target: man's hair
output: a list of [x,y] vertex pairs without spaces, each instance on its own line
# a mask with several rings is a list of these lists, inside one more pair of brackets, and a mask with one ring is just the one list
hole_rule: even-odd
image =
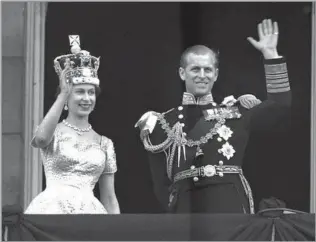
[[219,52],[209,48],[203,45],[193,45],[195,46],[188,47],[182,54],[180,60],[180,67],[185,68],[187,65],[187,58],[189,54],[194,54],[198,55],[211,54],[214,56],[214,64],[215,68],[218,68],[219,62]]

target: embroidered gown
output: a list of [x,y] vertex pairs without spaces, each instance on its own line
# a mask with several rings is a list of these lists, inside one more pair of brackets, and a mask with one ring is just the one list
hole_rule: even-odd
[[[152,132],[148,137],[147,142],[149,146],[160,145],[160,149],[154,151],[147,148],[148,152],[155,193],[158,199],[167,211],[177,213],[254,213],[253,199],[250,186],[242,173],[243,158],[250,133],[254,130],[264,131],[283,118],[289,110],[291,99],[291,93],[288,79],[286,63],[283,58],[271,60],[265,60],[265,70],[267,86],[268,99],[252,109],[246,109],[237,102],[233,107],[226,107],[214,102],[211,94],[207,95],[196,100],[192,94],[184,92],[182,105],[162,114],[157,114],[158,119]],[[178,137],[178,140],[192,140],[184,145],[175,145],[174,138],[170,139],[168,148],[162,148],[163,142],[167,143],[168,133],[170,137]],[[222,119],[208,120],[204,117],[213,117],[222,117]],[[173,130],[178,123],[178,133]],[[223,167],[227,166],[223,171]]]
[[43,161],[44,169],[46,177],[46,189],[33,199],[31,203],[25,211],[26,214],[107,214],[106,210],[99,200],[93,195],[93,190],[100,176],[103,174],[115,173],[117,170],[116,157],[113,142],[108,138],[102,135],[100,143],[95,142],[78,140],[77,135],[64,132],[57,126],[52,139],[49,145],[41,150],[41,154]]

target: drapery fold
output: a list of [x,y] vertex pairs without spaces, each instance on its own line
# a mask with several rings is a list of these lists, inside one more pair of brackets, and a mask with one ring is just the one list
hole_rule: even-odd
[[176,241],[200,240],[209,241],[217,240],[224,241],[234,240],[239,241],[270,241],[274,235],[274,240],[289,241],[315,241],[315,214],[302,213],[288,214],[283,214],[279,216],[271,216],[264,213],[252,215],[242,214],[134,214],[108,215],[24,215],[21,208],[17,206],[4,206],[2,213],[2,222],[3,240],[5,240],[4,231],[6,226],[8,232],[6,236],[8,241],[32,241],[36,240],[45,241],[51,240],[66,241],[76,240],[85,241],[104,241],[108,240],[115,241],[129,240],[146,241],[159,241],[163,240]]

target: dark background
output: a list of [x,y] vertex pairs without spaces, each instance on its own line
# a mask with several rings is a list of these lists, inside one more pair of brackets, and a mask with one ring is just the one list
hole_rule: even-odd
[[[151,177],[145,152],[134,125],[143,113],[149,110],[165,111],[179,104],[183,89],[178,73],[179,59],[183,50],[190,45],[201,44],[218,49],[220,53],[220,70],[219,78],[214,88],[214,95],[217,100],[232,93],[236,97],[242,94],[251,93],[263,100],[266,96],[263,64],[261,54],[245,39],[249,36],[257,37],[257,24],[265,18],[271,18],[279,23],[279,54],[286,55],[293,98],[291,118],[280,128],[275,128],[265,135],[252,134],[246,154],[244,170],[253,190],[256,206],[261,199],[273,196],[285,201],[289,208],[309,211],[310,173],[310,98],[311,76],[311,3],[271,3],[267,2],[247,3],[178,3],[149,3],[140,2],[136,3],[48,3],[46,24],[45,71],[45,95],[44,112],[46,113],[55,100],[58,79],[53,67],[53,60],[56,56],[70,52],[68,36],[72,34],[80,35],[81,48],[89,51],[92,55],[101,56],[99,75],[102,91],[97,101],[96,109],[91,116],[91,124],[97,132],[112,139],[115,145],[118,165],[118,171],[116,175],[116,191],[122,213],[156,213],[162,211],[153,193]],[[97,187],[94,191],[98,197]]]

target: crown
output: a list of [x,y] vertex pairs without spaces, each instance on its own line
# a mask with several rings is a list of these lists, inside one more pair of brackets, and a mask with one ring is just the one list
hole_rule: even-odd
[[69,35],[69,40],[71,48],[71,54],[63,55],[59,56],[54,59],[54,67],[56,72],[59,77],[63,74],[68,82],[72,82],[74,84],[93,84],[99,86],[100,81],[99,81],[97,73],[99,67],[100,61],[100,57],[97,58],[93,56],[91,56],[89,52],[84,50],[81,50],[80,45],[80,40],[79,35]]

